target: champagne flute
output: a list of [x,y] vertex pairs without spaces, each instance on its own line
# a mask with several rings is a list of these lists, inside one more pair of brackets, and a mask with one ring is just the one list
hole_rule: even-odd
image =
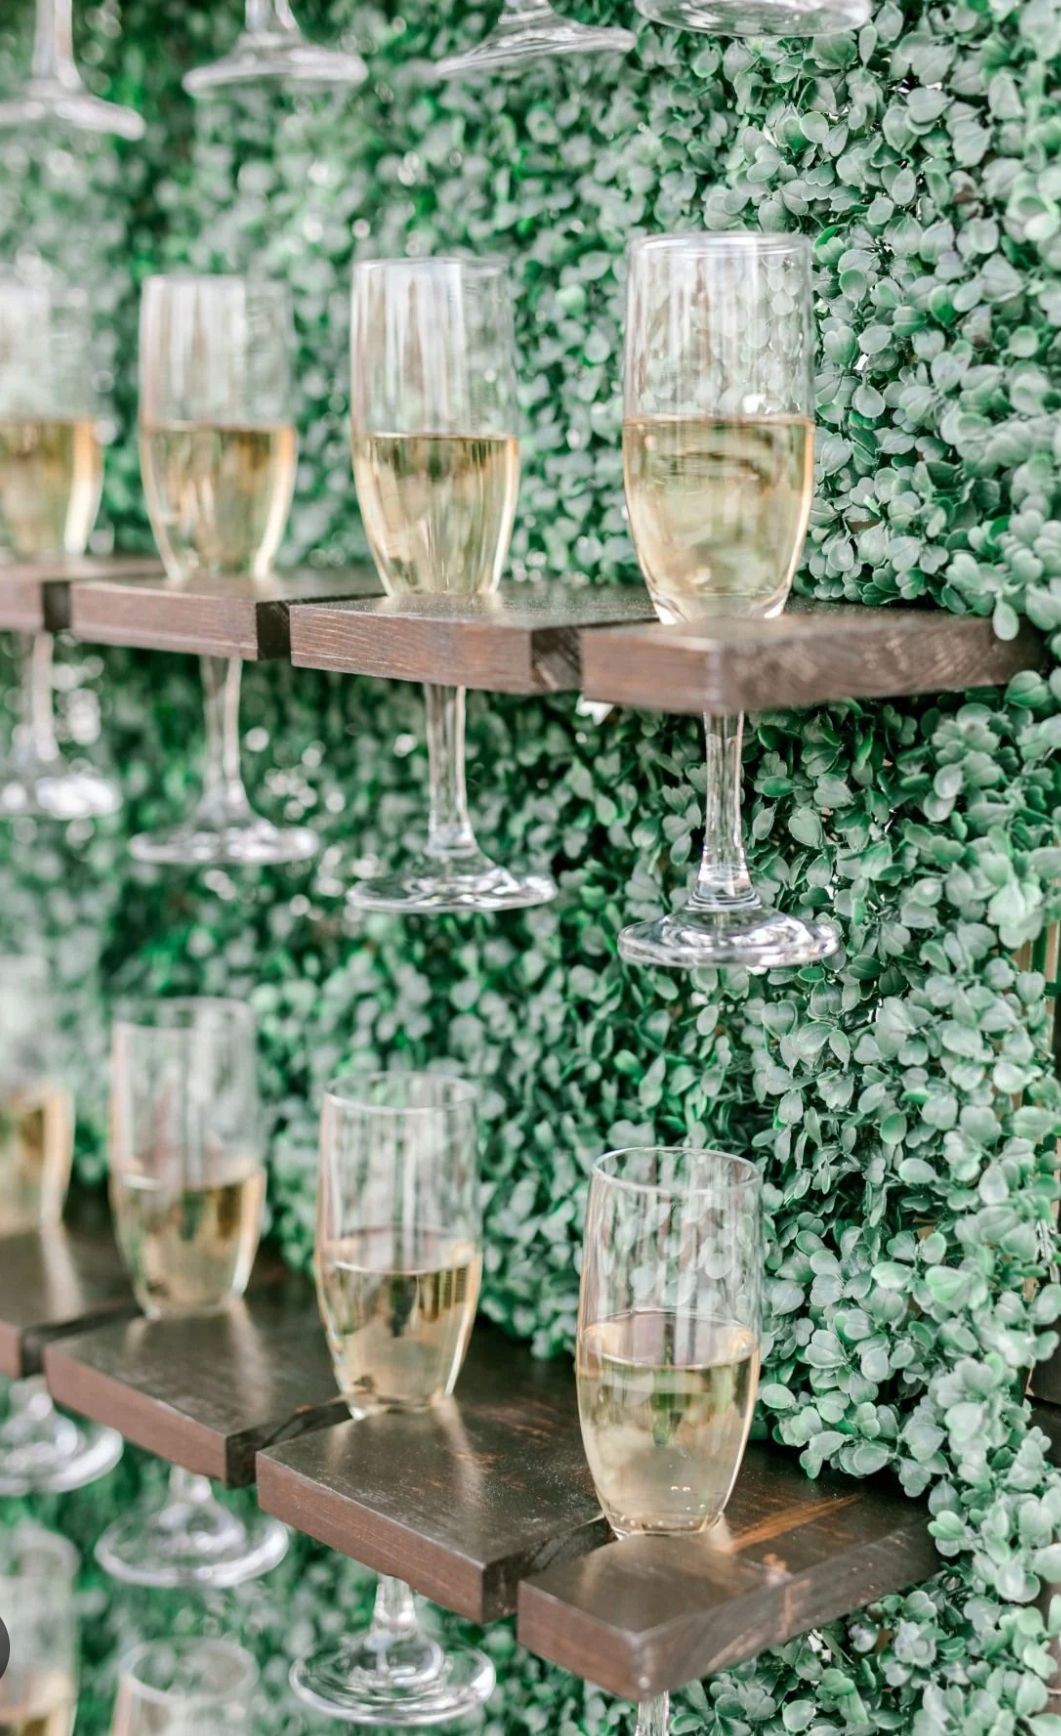
[[587,52],[629,52],[637,40],[630,30],[615,26],[587,26],[558,14],[548,0],[503,0],[501,15],[495,27],[484,40],[469,50],[444,58],[437,67],[442,77],[472,74],[540,58]]
[[[419,1411],[443,1400],[454,1390],[473,1327],[482,1271],[477,1168],[477,1094],[469,1082],[439,1074],[390,1072],[338,1079],[326,1091],[322,1115],[315,1266],[320,1308],[340,1390],[355,1419],[379,1409]],[[320,1712],[352,1722],[397,1727],[438,1724],[474,1713],[492,1693],[496,1675],[487,1657],[470,1647],[444,1650],[420,1630],[410,1587],[386,1576],[380,1580],[372,1625],[366,1632],[296,1662],[290,1680],[300,1698]]]
[[20,94],[0,103],[0,129],[20,129],[53,120],[90,132],[115,135],[131,141],[142,138],[146,127],[142,116],[132,109],[97,98],[86,89],[74,61],[72,34],[72,0],[37,0],[31,74]]
[[328,49],[307,40],[301,32],[288,0],[246,0],[244,27],[230,55],[188,73],[183,80],[184,87],[194,98],[204,98],[232,86],[276,80],[314,87],[361,87],[368,75],[363,59],[353,51]]
[[[58,1268],[63,1258],[63,1245],[58,1235],[70,1175],[74,1132],[74,1108],[71,1093],[62,1081],[55,1054],[55,1028],[46,962],[37,955],[0,956],[0,1236],[39,1232],[45,1240],[44,1256],[49,1259],[49,1239],[57,1236],[53,1257]],[[6,1387],[0,1426],[0,1495],[21,1496],[31,1493],[58,1493],[81,1487],[108,1473],[122,1456],[122,1440],[116,1432],[57,1412],[42,1376],[18,1379]]]
[[78,1554],[67,1540],[25,1520],[13,1528],[0,1531],[0,1608],[10,1641],[10,1659],[0,1679],[0,1730],[15,1736],[71,1736],[76,1716],[78,1685],[78,1635],[74,1583],[78,1567]]
[[[86,296],[63,285],[28,284],[11,277],[0,277],[0,555],[28,562],[50,562],[84,554],[96,517],[102,490],[103,461],[93,389],[90,309]],[[67,820],[111,814],[121,805],[120,791],[112,780],[67,762],[56,743],[52,688],[53,636],[48,632],[20,638],[21,710],[8,763],[0,769],[0,815]]]
[[[176,998],[140,1002],[126,1010],[113,1026],[110,1149],[110,1193],[118,1244],[139,1303],[150,1318],[212,1314],[245,1293],[260,1235],[266,1184],[252,1009],[237,1000]],[[271,1570],[287,1551],[287,1532],[279,1522],[260,1514],[245,1523],[214,1499],[208,1479],[175,1466],[163,1506],[136,1511],[115,1521],[97,1542],[96,1555],[105,1570],[125,1582],[157,1587],[204,1585],[230,1587]]]
[[[298,444],[292,409],[291,353],[294,341],[287,291],[280,284],[226,276],[157,276],[145,283],[140,320],[140,457],[148,513],[166,572],[175,582],[267,579],[283,535],[293,495]],[[133,838],[130,848],[137,859],[158,864],[265,865],[305,860],[316,852],[319,840],[308,826],[279,828],[252,810],[241,778],[238,718],[241,661],[204,656],[200,659],[206,710],[206,765],[202,796],[190,817],[174,828]]]
[[219,1638],[182,1638],[138,1645],[122,1659],[110,1736],[218,1736],[250,1736],[253,1713],[252,1697],[258,1682],[258,1668],[253,1658],[243,1647]]
[[[486,596],[496,590],[506,560],[516,508],[519,472],[512,304],[503,262],[434,258],[364,262],[354,267],[351,330],[353,468],[366,535],[384,588],[389,596]],[[351,908],[411,913],[522,908],[547,902],[557,895],[554,880],[544,871],[519,874],[488,859],[477,844],[469,815],[465,782],[465,691],[428,683],[425,693],[430,774],[430,807],[427,847],[404,871],[354,884],[348,896]]]
[[649,19],[672,27],[728,35],[779,36],[823,35],[858,29],[870,18],[872,0],[635,0],[636,9]]
[[[634,1148],[605,1154],[593,1167],[584,1235],[576,1371],[580,1423],[587,1460],[605,1516],[620,1539],[641,1533],[674,1535],[701,1533],[719,1520],[733,1489],[743,1457],[758,1387],[762,1274],[760,1174],[749,1160],[720,1151],[671,1148]],[[639,1736],[667,1736],[668,1695],[640,1703],[637,1724]]]
[[[700,624],[718,615],[774,616],[783,609],[805,539],[813,491],[813,327],[810,244],[800,236],[732,232],[645,236],[630,246],[625,359],[624,476],[631,532],[648,589],[661,621]],[[806,922],[765,906],[751,882],[743,849],[741,817],[741,753],[743,717],[705,717],[707,757],[706,825],[702,857],[693,894],[679,912],[623,929],[618,950],[630,962],[678,967],[734,965],[763,969],[818,960],[837,950],[838,936],[830,924]]]

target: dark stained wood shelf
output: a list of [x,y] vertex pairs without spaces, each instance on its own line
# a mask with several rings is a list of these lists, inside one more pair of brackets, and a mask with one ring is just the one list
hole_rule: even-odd
[[0,562],[0,630],[30,633],[45,631],[58,632],[70,627],[70,592],[72,587],[108,579],[126,580],[132,577],[162,579],[162,569],[158,562],[149,557],[83,557],[44,562]]
[[1027,624],[1012,642],[996,639],[989,619],[954,615],[935,608],[818,604],[795,599],[781,616],[771,620],[723,617],[698,627],[651,624],[600,629],[582,638],[582,689],[586,699],[660,711],[722,714],[818,704],[848,698],[901,696],[1000,685],[1022,670],[1042,665],[1042,638]]
[[142,1317],[111,1323],[47,1346],[43,1368],[54,1399],[70,1409],[117,1429],[127,1440],[189,1470],[237,1487],[253,1481],[256,1452],[267,1444],[348,1415],[339,1398],[312,1288],[293,1273],[281,1278],[267,1254],[265,1273],[243,1300],[212,1316],[148,1320]]
[[56,1337],[116,1317],[126,1317],[137,1310],[111,1231],[101,1213],[69,1226],[5,1237],[0,1242],[0,1376],[17,1377],[39,1372],[44,1346]]
[[507,585],[491,596],[392,598],[343,603],[305,604],[291,614],[291,657],[298,666],[524,695],[576,689],[581,685],[580,649],[600,626],[651,619],[653,611],[646,592],[639,587],[574,587],[557,582]]
[[528,1649],[624,1698],[643,1699],[716,1672],[931,1575],[941,1565],[928,1532],[928,1508],[877,1486],[826,1475],[811,1482],[787,1453],[755,1444],[748,1451],[735,1491],[720,1526],[701,1538],[630,1537],[553,1566],[520,1586],[518,1637]]
[[1036,1398],[1055,1406],[1061,1406],[1061,1344],[1051,1357],[1033,1367],[1029,1383],[1029,1391]]
[[78,586],[72,595],[70,625],[77,636],[87,642],[255,660],[289,657],[291,641],[290,617],[306,601],[377,596],[381,588],[373,570],[359,567],[339,570],[303,568],[256,581],[248,577],[198,581],[182,584],[166,578],[159,568],[154,576],[114,578]]
[[608,1535],[582,1451],[571,1364],[541,1363],[482,1323],[476,1330],[454,1399],[425,1413],[386,1413],[344,1423],[258,1455],[258,1499],[261,1507],[299,1530],[380,1572],[397,1575],[439,1605],[481,1622],[512,1611],[521,1577],[599,1545]]

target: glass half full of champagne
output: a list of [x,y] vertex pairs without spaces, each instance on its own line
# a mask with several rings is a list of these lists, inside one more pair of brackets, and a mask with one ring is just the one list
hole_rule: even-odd
[[0,956],[0,1235],[32,1230],[60,1222],[73,1159],[74,1109],[71,1092],[58,1075],[51,997],[46,962],[35,954]]
[[71,1736],[75,1722],[78,1693],[78,1632],[74,1585],[79,1557],[67,1540],[25,1520],[13,1528],[0,1531],[0,1606],[11,1643],[9,1666],[0,1679],[0,1736]]

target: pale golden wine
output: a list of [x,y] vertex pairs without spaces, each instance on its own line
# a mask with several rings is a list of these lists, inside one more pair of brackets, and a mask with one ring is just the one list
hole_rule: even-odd
[[160,554],[169,575],[177,577],[265,576],[270,571],[285,529],[293,494],[298,440],[293,426],[219,426],[176,422],[140,426],[141,468],[148,508]]
[[0,1236],[33,1229],[60,1220],[69,1179],[73,1147],[74,1115],[71,1093],[56,1083],[44,1081],[0,1095]]
[[739,1469],[757,1391],[759,1359],[757,1340],[747,1329],[728,1321],[649,1310],[621,1315],[592,1325],[580,1335],[577,1368],[578,1401],[584,1446],[596,1489],[613,1529],[623,1533],[698,1531],[713,1523],[723,1511]]
[[516,436],[354,434],[353,469],[366,534],[385,589],[395,595],[422,593],[473,595],[494,591],[500,579],[512,533],[519,482],[519,448]]
[[0,420],[0,547],[19,557],[34,559],[84,553],[98,511],[103,477],[102,451],[94,419],[86,418],[71,420]]
[[25,1691],[17,1690],[20,1698],[7,1700],[0,1688],[0,1736],[69,1736],[74,1727],[76,1708],[76,1693],[73,1681],[62,1671],[56,1670],[32,1681]]
[[218,1307],[245,1290],[259,1240],[266,1181],[264,1168],[251,1161],[245,1166],[234,1165],[230,1177],[213,1185],[172,1187],[145,1174],[111,1171],[110,1188],[117,1237],[138,1302],[148,1315],[196,1312]]
[[809,419],[781,416],[743,419],[661,417],[627,419],[623,429],[625,491],[632,535],[645,581],[662,621],[694,621],[716,609],[769,616],[782,608],[805,540],[813,489],[813,424]]
[[398,1232],[389,1227],[352,1234],[319,1249],[317,1259],[318,1286],[323,1318],[341,1392],[353,1411],[383,1406],[420,1408],[451,1391],[458,1375],[475,1318],[482,1271],[481,1251],[471,1241],[428,1232],[411,1236],[403,1243]]

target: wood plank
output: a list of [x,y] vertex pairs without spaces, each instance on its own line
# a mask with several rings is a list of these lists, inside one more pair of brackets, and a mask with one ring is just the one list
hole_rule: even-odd
[[377,596],[380,587],[374,571],[365,566],[345,569],[299,569],[257,581],[247,576],[179,583],[161,575],[79,585],[71,596],[71,628],[85,642],[256,660],[288,657],[291,648],[290,619],[294,606],[308,600]]
[[506,585],[489,597],[383,597],[371,602],[301,605],[291,613],[291,657],[295,665],[389,678],[527,695],[579,688],[581,676],[580,647],[589,630],[608,624],[650,619],[653,611],[645,591],[637,587],[582,587],[544,583]]
[[43,1367],[53,1398],[70,1409],[117,1429],[126,1439],[175,1464],[233,1487],[253,1482],[256,1452],[268,1443],[284,1439],[348,1414],[339,1400],[312,1287],[290,1272],[284,1280],[256,1282],[245,1299],[212,1316],[114,1322],[47,1346]]
[[582,1450],[570,1364],[543,1364],[487,1326],[477,1329],[454,1399],[423,1413],[384,1413],[337,1426],[258,1456],[258,1500],[261,1507],[301,1531],[381,1572],[398,1576],[438,1604],[481,1622],[513,1610],[519,1579],[553,1561],[564,1561],[602,1542],[609,1532],[599,1509]]
[[126,1317],[137,1310],[108,1222],[101,1212],[85,1213],[73,1225],[8,1236],[0,1240],[0,1376],[17,1377],[39,1372],[45,1344],[61,1335],[114,1317]]
[[823,703],[844,698],[901,696],[1000,685],[1022,670],[1043,664],[1043,638],[1029,625],[1023,625],[1016,640],[997,640],[989,619],[955,615],[933,608],[867,607],[855,604],[815,604],[796,598],[779,618],[768,620],[724,616],[698,627],[653,624],[601,629],[583,638],[583,695],[590,700],[663,711],[720,714]]
[[1029,1383],[1029,1392],[1036,1398],[1054,1406],[1061,1406],[1061,1344],[1051,1357],[1033,1366]]
[[721,1525],[699,1538],[632,1537],[610,1544],[523,1582],[519,1592],[518,1638],[530,1650],[624,1698],[643,1699],[715,1672],[930,1575],[940,1564],[928,1532],[928,1509],[880,1487],[828,1475],[810,1482],[789,1455],[765,1445],[752,1445]]
[[37,562],[20,561],[0,562],[0,629],[18,632],[61,631],[70,626],[70,590],[72,586],[109,579],[127,579],[134,576],[161,576],[162,570],[158,561],[144,555],[69,558]]

